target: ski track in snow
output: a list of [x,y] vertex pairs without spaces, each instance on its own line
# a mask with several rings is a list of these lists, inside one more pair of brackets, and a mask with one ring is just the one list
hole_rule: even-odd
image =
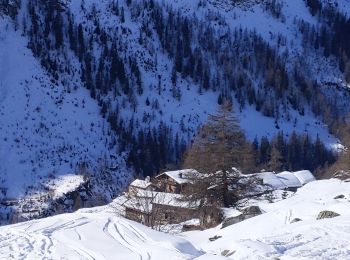
[[[92,214],[93,218],[87,217],[80,214],[73,213],[73,214],[60,215],[55,217],[42,220],[38,220],[0,228],[0,259],[86,259],[90,260],[107,259],[133,259],[145,260],[159,259],[159,255],[171,254],[170,259],[192,259],[201,254],[193,248],[194,256],[189,256],[180,252],[182,251],[173,246],[163,246],[163,242],[155,241],[150,237],[126,220],[113,216],[105,216],[102,218],[97,214]],[[166,245],[171,244],[168,241]]]

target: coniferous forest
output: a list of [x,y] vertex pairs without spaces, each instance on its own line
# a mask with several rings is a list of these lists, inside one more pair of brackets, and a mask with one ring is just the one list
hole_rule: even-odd
[[[254,6],[249,0],[225,5],[217,1],[200,0],[193,8],[197,12],[186,12],[169,3],[153,0],[146,1],[132,0],[110,0],[99,4],[82,1],[74,2],[59,0],[1,0],[1,13],[12,17],[15,30],[28,39],[28,47],[51,78],[53,86],[63,86],[65,93],[75,93],[83,87],[97,103],[103,120],[103,134],[111,140],[105,142],[107,149],[125,157],[127,165],[135,175],[153,176],[166,169],[182,167],[185,151],[191,147],[200,126],[204,124],[208,116],[216,112],[216,107],[228,102],[232,104],[236,115],[244,118],[246,114],[254,114],[271,121],[273,132],[246,134],[256,170],[290,170],[307,169],[319,172],[335,163],[340,155],[326,140],[330,135],[346,145],[349,92],[347,86],[350,77],[349,20],[344,12],[335,5],[327,4],[319,0],[304,0],[306,15],[289,17],[286,4],[283,0],[265,1],[257,3],[262,13],[268,16],[273,23],[286,24],[293,27],[292,33],[285,34],[281,31],[270,31],[266,34],[256,28],[240,22],[240,14],[237,10],[248,10]],[[80,156],[78,165],[75,161],[68,161],[76,172],[83,165],[91,172],[96,170],[84,156]],[[117,168],[113,163],[114,158],[104,155],[97,168],[112,171]],[[327,127],[328,137],[306,128],[322,128]],[[58,108],[64,100],[63,96],[55,101]],[[204,107],[207,101],[209,96],[212,103]],[[229,19],[224,12],[233,12]],[[308,117],[316,120],[307,123]]]
[[[280,34],[274,35],[277,39],[277,46],[272,46],[255,31],[244,28],[231,28],[220,14],[209,10],[206,15],[206,22],[195,15],[184,16],[170,5],[163,5],[155,1],[126,1],[126,6],[116,1],[110,1],[108,11],[117,21],[113,33],[110,28],[102,27],[102,18],[96,6],[87,11],[83,0],[79,9],[85,12],[90,24],[79,22],[66,6],[64,1],[48,1],[32,0],[21,3],[28,11],[28,15],[17,21],[30,39],[29,46],[55,80],[64,84],[68,91],[77,87],[68,79],[78,77],[89,91],[92,98],[97,100],[101,109],[101,115],[108,120],[110,127],[121,150],[129,152],[128,163],[134,167],[136,172],[148,175],[156,173],[170,165],[179,165],[183,154],[195,130],[186,129],[186,123],[182,121],[180,129],[175,129],[167,122],[162,120],[151,127],[148,122],[154,121],[157,113],[162,113],[158,98],[165,91],[161,72],[154,71],[159,85],[145,85],[142,73],[146,70],[155,70],[157,66],[156,51],[168,56],[171,62],[171,81],[167,87],[171,89],[172,98],[181,102],[182,90],[178,83],[182,79],[186,79],[194,83],[198,95],[208,92],[217,92],[217,103],[222,104],[224,100],[236,100],[239,112],[249,105],[264,116],[274,118],[276,129],[279,129],[279,120],[290,120],[290,108],[302,115],[309,109],[329,125],[332,134],[343,122],[344,115],[348,112],[344,102],[335,98],[334,90],[324,89],[316,79],[310,77],[303,66],[302,57],[296,58],[290,69],[287,38]],[[349,77],[349,29],[347,18],[337,10],[324,7],[318,0],[306,2],[310,12],[319,22],[319,26],[314,26],[301,19],[294,22],[303,38],[304,48],[328,57],[335,57],[339,69],[344,75],[346,81]],[[278,152],[280,169],[293,169],[306,168],[313,170],[327,163],[333,163],[336,156],[326,150],[320,139],[295,133],[288,137],[284,136],[282,130],[271,141],[264,137],[252,143],[254,153],[258,155],[256,165],[266,165]],[[139,55],[145,55],[138,50],[135,53],[125,40],[132,32],[124,26],[126,7],[130,12],[130,20],[140,23],[140,30],[137,36],[137,45],[150,52],[150,58],[140,65]],[[265,4],[263,8],[279,21],[284,21],[281,3],[273,0],[272,4]],[[123,118],[122,113],[125,109],[138,110],[145,106],[152,108],[152,114],[145,112],[142,118]],[[152,96],[148,96],[145,102],[141,104],[138,97],[143,96],[145,88],[153,89]],[[307,156],[316,157],[311,164]],[[206,1],[200,1],[199,5],[206,6]],[[73,56],[79,62],[73,65]],[[155,38],[159,46],[153,42]]]

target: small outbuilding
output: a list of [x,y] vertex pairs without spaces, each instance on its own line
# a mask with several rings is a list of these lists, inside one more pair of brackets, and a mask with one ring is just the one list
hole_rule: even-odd
[[149,176],[144,179],[146,180],[136,179],[129,185],[129,192],[132,196],[132,194],[136,194],[138,191],[139,190],[152,191],[156,191],[158,190],[157,186],[152,183]]

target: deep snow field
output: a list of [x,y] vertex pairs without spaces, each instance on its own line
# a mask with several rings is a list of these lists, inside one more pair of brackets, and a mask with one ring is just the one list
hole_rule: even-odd
[[[165,259],[225,259],[222,254],[233,259],[350,259],[350,183],[332,179],[312,182],[299,189],[293,196],[275,203],[259,202],[259,206],[266,213],[223,229],[219,226],[215,228],[203,231],[195,231],[174,235],[157,232],[137,223],[127,220],[116,215],[112,207],[108,206],[80,210],[75,213],[59,215],[45,219],[36,220],[0,228],[0,259]],[[318,213],[323,210],[330,210],[342,215],[331,219],[316,220]],[[215,236],[222,237],[210,243],[209,238]],[[294,218],[299,218],[303,221],[291,223]],[[334,199],[339,195],[344,195],[344,198]]]

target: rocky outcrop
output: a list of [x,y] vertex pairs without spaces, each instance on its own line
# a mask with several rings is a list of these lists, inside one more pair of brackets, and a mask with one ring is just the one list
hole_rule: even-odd
[[186,224],[184,226],[183,224],[182,231],[182,232],[193,231],[198,230],[202,230],[204,229],[200,226],[198,225],[194,225]]
[[346,197],[342,194],[340,195],[339,195],[333,198],[336,199],[343,199]]
[[222,236],[218,236],[216,235],[214,236],[209,238],[209,241],[213,242],[214,241],[215,241],[220,238],[222,238]]
[[235,252],[236,251],[225,250],[221,252],[221,255],[227,257],[228,257],[234,254]]
[[227,218],[223,221],[222,226],[222,228],[224,228],[235,224],[245,220],[262,214],[263,213],[259,207],[257,206],[249,206],[251,207],[244,208],[241,212],[241,214],[236,216]]
[[72,212],[84,207],[87,207],[96,205],[94,197],[92,193],[92,186],[90,180],[86,177],[82,183],[72,190],[63,194],[58,197],[55,196],[53,190],[43,194],[39,194],[36,196],[32,196],[18,200],[13,200],[1,201],[0,206],[1,213],[0,216],[0,225],[13,224],[34,219],[43,218],[63,213]]
[[318,214],[317,219],[318,220],[328,218],[333,218],[341,215],[337,213],[332,211],[324,210],[326,211],[322,211]]
[[259,207],[257,206],[250,206],[245,208],[241,211],[243,215],[247,216],[247,218],[259,215],[263,213]]
[[289,223],[294,223],[302,221],[303,220],[299,218],[295,218]]
[[336,178],[346,182],[350,181],[350,172],[348,171],[340,170],[342,171],[339,171],[335,173],[334,172],[333,178]]

